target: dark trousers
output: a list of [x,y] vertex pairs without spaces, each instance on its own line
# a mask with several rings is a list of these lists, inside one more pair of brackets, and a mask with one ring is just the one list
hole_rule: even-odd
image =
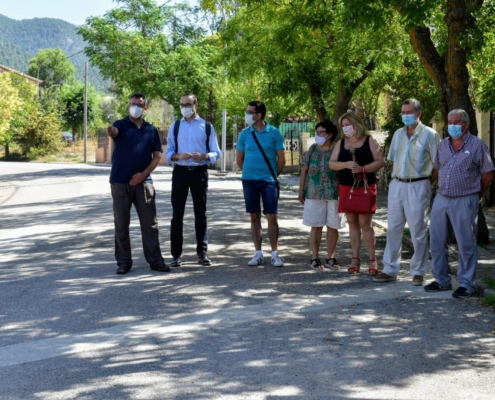
[[158,226],[155,199],[155,190],[153,185],[149,183],[143,183],[136,185],[113,183],[111,186],[113,201],[115,232],[115,257],[118,265],[132,266],[132,258],[129,232],[131,208],[133,203],[137,212],[139,218],[141,230],[144,255],[147,262],[152,266],[164,266],[164,260],[160,250]]
[[183,220],[187,198],[190,189],[193,202],[195,221],[196,242],[197,242],[196,250],[198,255],[207,251],[208,239],[206,210],[208,183],[208,175],[206,166],[202,167],[197,167],[191,170],[186,167],[177,166],[173,169],[172,182],[172,192],[171,196],[173,211],[173,216],[171,222],[171,232],[170,236],[171,244],[171,253],[173,257],[181,257],[183,249]]

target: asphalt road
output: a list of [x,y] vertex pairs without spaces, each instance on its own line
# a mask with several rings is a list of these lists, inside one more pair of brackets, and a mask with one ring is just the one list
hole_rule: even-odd
[[[0,399],[415,399],[493,399],[495,376],[495,313],[475,300],[454,300],[449,292],[432,294],[410,284],[406,261],[400,282],[382,285],[374,284],[366,273],[349,277],[345,268],[334,273],[309,270],[308,229],[301,224],[302,207],[293,191],[282,191],[280,211],[281,252],[286,264],[284,268],[246,266],[253,252],[239,175],[210,174],[208,206],[211,268],[196,265],[193,216],[190,198],[186,208],[184,266],[167,274],[151,271],[142,254],[139,226],[135,213],[131,227],[134,267],[128,275],[115,275],[112,203],[108,185],[109,166],[23,163],[0,163]],[[153,175],[157,192],[162,252],[169,262],[169,233],[171,168],[161,166]],[[350,262],[350,247],[347,229],[342,229],[336,256],[344,267]],[[384,232],[377,231],[378,258],[382,255],[385,242]],[[268,240],[265,236],[265,249],[268,256]]]

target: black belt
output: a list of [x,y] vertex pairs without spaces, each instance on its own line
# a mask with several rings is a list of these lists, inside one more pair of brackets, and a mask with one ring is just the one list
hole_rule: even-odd
[[394,178],[402,182],[406,183],[410,183],[423,180],[430,179],[429,177],[424,177],[409,179],[403,179],[396,177]]
[[207,165],[191,166],[186,166],[177,164],[176,167],[190,171],[202,170],[206,170],[207,169]]

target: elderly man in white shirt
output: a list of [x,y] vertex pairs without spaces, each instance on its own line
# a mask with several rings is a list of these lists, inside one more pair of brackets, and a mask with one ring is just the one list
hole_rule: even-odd
[[387,241],[383,259],[384,268],[381,273],[373,278],[373,282],[380,283],[396,281],[400,269],[402,240],[405,225],[407,221],[414,249],[414,253],[410,262],[410,270],[412,277],[412,284],[416,286],[422,286],[428,267],[428,216],[431,194],[431,176],[438,145],[440,138],[436,131],[420,122],[422,111],[419,101],[411,98],[404,101],[402,107],[402,120],[405,126],[394,133],[387,159],[393,162],[392,180],[389,187],[388,197],[387,232]]

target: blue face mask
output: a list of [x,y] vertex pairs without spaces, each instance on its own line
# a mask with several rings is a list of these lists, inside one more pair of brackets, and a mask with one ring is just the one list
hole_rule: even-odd
[[457,139],[461,137],[462,135],[462,126],[460,125],[448,125],[448,132],[449,134],[453,139]]
[[417,122],[415,114],[405,114],[407,115],[402,115],[402,122],[408,127],[413,125]]

